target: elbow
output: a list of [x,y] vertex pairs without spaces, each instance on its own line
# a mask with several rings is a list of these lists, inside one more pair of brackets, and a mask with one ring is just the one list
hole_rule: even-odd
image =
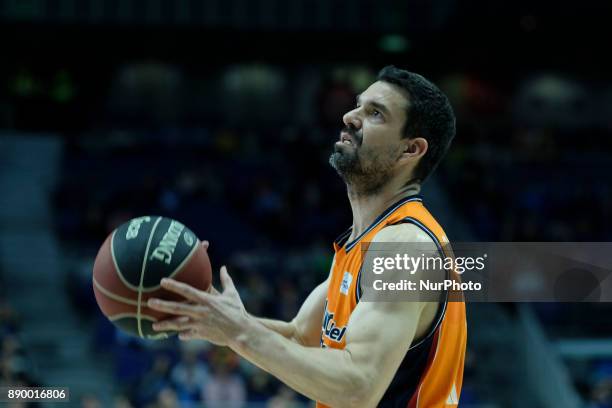
[[329,400],[322,402],[331,407],[338,408],[375,408],[383,394],[379,391],[382,385],[380,381],[379,368],[376,364],[355,364],[349,351],[345,350],[346,364],[341,365],[343,368],[337,378],[342,378],[343,381],[337,381],[333,382],[332,389],[328,389],[326,393]]
[[370,374],[362,372],[356,374],[351,378],[350,385],[348,388],[350,391],[349,396],[342,405],[347,408],[363,408],[376,407],[377,400],[373,399],[376,397],[375,386],[375,376]]
[[365,375],[356,370],[350,375],[345,375],[345,381],[336,383],[335,390],[331,393],[332,397],[326,400],[320,400],[325,404],[334,408],[367,408],[376,407],[376,401],[372,401],[373,395],[373,382]]

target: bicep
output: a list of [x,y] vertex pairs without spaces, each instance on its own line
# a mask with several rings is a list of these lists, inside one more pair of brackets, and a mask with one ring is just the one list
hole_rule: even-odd
[[[370,287],[364,287],[364,295],[351,315],[347,329],[346,350],[350,352],[351,358],[357,369],[362,372],[372,399],[371,404],[377,403],[387,389],[416,335],[423,312],[428,303],[418,299],[394,299],[391,294],[380,291],[375,291]],[[416,231],[410,226],[394,226],[383,229],[374,239],[365,257],[362,272],[364,276],[362,282],[370,282],[375,275],[368,265],[373,265],[372,259],[378,257],[394,259],[397,254],[404,254],[414,257],[421,256],[410,243],[419,242],[424,238],[415,234],[421,231]],[[384,271],[384,280],[388,282],[397,282],[406,277],[406,271],[393,267]],[[410,279],[418,280],[422,275],[422,270],[415,270]]]
[[345,349],[350,353],[352,361],[363,374],[372,396],[377,401],[382,397],[415,337],[418,324],[423,308],[423,302],[360,302],[351,316],[347,332],[347,343]]

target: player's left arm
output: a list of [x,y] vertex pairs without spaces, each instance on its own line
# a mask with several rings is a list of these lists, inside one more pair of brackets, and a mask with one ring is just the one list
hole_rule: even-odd
[[[291,341],[260,323],[245,311],[238,294],[226,270],[222,267],[221,280],[225,290],[218,295],[202,292],[176,281],[164,280],[163,286],[184,296],[194,304],[160,301],[150,301],[150,306],[158,310],[180,315],[180,317],[156,324],[156,328],[163,330],[178,330],[182,339],[205,339],[217,344],[226,345],[248,360],[275,376],[294,389],[308,397],[334,407],[354,406],[363,407],[375,406],[381,398],[414,338],[422,311],[426,303],[418,302],[360,302],[352,313],[347,331],[346,347],[342,349],[306,347]],[[408,226],[386,227],[377,235],[376,240],[384,242],[414,242],[423,238],[411,235],[421,232]]]

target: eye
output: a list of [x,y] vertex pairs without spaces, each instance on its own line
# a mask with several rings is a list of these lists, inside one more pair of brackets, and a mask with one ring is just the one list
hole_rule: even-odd
[[372,111],[372,115],[375,117],[380,117],[382,116],[381,112],[375,109]]

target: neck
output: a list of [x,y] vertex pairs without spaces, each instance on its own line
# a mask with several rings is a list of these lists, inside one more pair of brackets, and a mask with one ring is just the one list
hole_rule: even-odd
[[349,185],[347,189],[353,216],[353,223],[351,235],[348,241],[350,242],[364,232],[367,227],[371,225],[378,216],[386,209],[394,203],[405,197],[419,193],[420,189],[420,184],[415,182],[401,187],[395,186],[390,183],[377,190],[375,194],[361,194],[357,192]]

